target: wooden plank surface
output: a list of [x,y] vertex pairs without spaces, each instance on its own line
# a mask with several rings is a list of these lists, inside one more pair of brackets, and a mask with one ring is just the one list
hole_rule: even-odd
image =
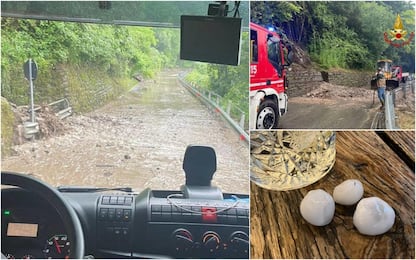
[[[349,131],[347,132],[337,132],[337,158],[333,169],[326,176],[316,183],[301,189],[283,192],[266,190],[251,183],[251,258],[410,258],[415,259],[415,226],[414,173],[388,145],[374,131]],[[344,181],[352,178],[359,179],[364,185],[364,197],[378,196],[392,206],[396,213],[395,224],[387,233],[377,236],[367,236],[360,234],[354,226],[352,217],[356,206],[346,206],[336,205],[336,212],[333,220],[329,225],[322,227],[316,227],[309,224],[301,217],[299,207],[302,199],[308,191],[320,188],[332,194],[334,187]],[[398,132],[394,134],[406,138],[411,137],[414,144],[414,133]]]
[[414,155],[415,149],[415,132],[413,131],[385,131],[387,132],[382,132],[391,138],[392,142],[394,142],[403,149],[403,150],[408,156],[413,158],[413,163],[415,160],[415,153]]
[[414,172],[415,162],[415,141],[414,143],[415,131],[382,131],[381,132],[377,132],[379,136],[383,139],[385,143],[389,145],[408,165]]

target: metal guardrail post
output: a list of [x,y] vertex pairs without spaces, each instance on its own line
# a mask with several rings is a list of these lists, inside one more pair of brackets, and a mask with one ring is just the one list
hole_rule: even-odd
[[227,112],[225,112],[229,115],[230,115],[231,107],[231,102],[229,99],[227,107]]
[[245,113],[242,113],[239,125],[240,125],[241,128],[244,129],[245,119]]
[[396,92],[397,91],[393,90],[391,92],[392,96],[391,94],[392,98],[392,102],[394,108],[396,104],[395,100],[396,102]]
[[395,122],[394,106],[393,101],[393,94],[391,93],[395,91],[386,91],[385,94],[385,123],[386,129],[391,129],[389,130],[396,129]]
[[30,122],[24,122],[23,126],[24,132],[24,137],[28,139],[34,138],[35,136],[39,131],[39,124],[36,122],[32,122],[28,121]]

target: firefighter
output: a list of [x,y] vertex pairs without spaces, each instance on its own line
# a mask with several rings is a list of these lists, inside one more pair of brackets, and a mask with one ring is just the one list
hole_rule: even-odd
[[377,87],[378,97],[381,103],[381,105],[380,109],[383,109],[384,107],[385,101],[385,97],[386,81],[381,67],[379,67],[377,72],[376,73],[376,81]]

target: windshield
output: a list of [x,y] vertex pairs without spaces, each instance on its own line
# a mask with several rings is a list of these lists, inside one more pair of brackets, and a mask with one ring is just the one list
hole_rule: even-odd
[[[105,187],[132,187],[136,192],[146,188],[166,190],[177,190],[186,182],[182,164],[187,145],[205,145],[214,147],[217,157],[217,170],[211,183],[225,192],[249,194],[248,165],[248,146],[241,134],[232,125],[238,125],[244,132],[248,126],[247,88],[248,46],[248,33],[243,31],[241,49],[241,61],[239,66],[229,66],[179,60],[180,38],[180,29],[169,26],[135,26],[55,21],[15,17],[2,17],[1,39],[2,147],[2,171],[14,171],[35,175],[53,186],[68,185]],[[37,65],[37,70],[31,83],[22,67],[30,60]],[[182,1],[175,10],[163,9],[161,13],[177,13],[185,9]],[[105,9],[98,8],[92,9],[101,17]],[[142,22],[153,15],[140,13]],[[31,84],[32,85],[34,114],[31,108]],[[122,2],[113,2],[112,8],[118,8]],[[226,114],[233,120],[226,119],[220,114]],[[249,8],[247,3],[239,9]],[[187,14],[196,8],[188,8]],[[150,22],[166,22],[162,19]],[[195,3],[200,10],[201,3]],[[206,12],[208,4],[201,11]],[[131,5],[138,2],[125,2]],[[200,16],[206,13],[193,13]],[[41,9],[41,2],[36,5]]]
[[377,63],[377,67],[382,69],[382,71],[386,72],[390,72],[391,70],[391,61],[378,61]]
[[276,70],[279,76],[280,77],[281,77],[282,71],[281,63],[280,50],[280,46],[279,42],[277,38],[272,38],[267,40],[267,44],[268,58],[270,62]]

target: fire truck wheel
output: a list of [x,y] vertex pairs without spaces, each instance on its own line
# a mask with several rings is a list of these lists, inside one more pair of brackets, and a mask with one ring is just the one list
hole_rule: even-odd
[[279,116],[277,104],[272,100],[268,99],[265,99],[260,105],[258,114],[257,115],[257,119],[256,128],[259,129],[275,129],[277,128]]

